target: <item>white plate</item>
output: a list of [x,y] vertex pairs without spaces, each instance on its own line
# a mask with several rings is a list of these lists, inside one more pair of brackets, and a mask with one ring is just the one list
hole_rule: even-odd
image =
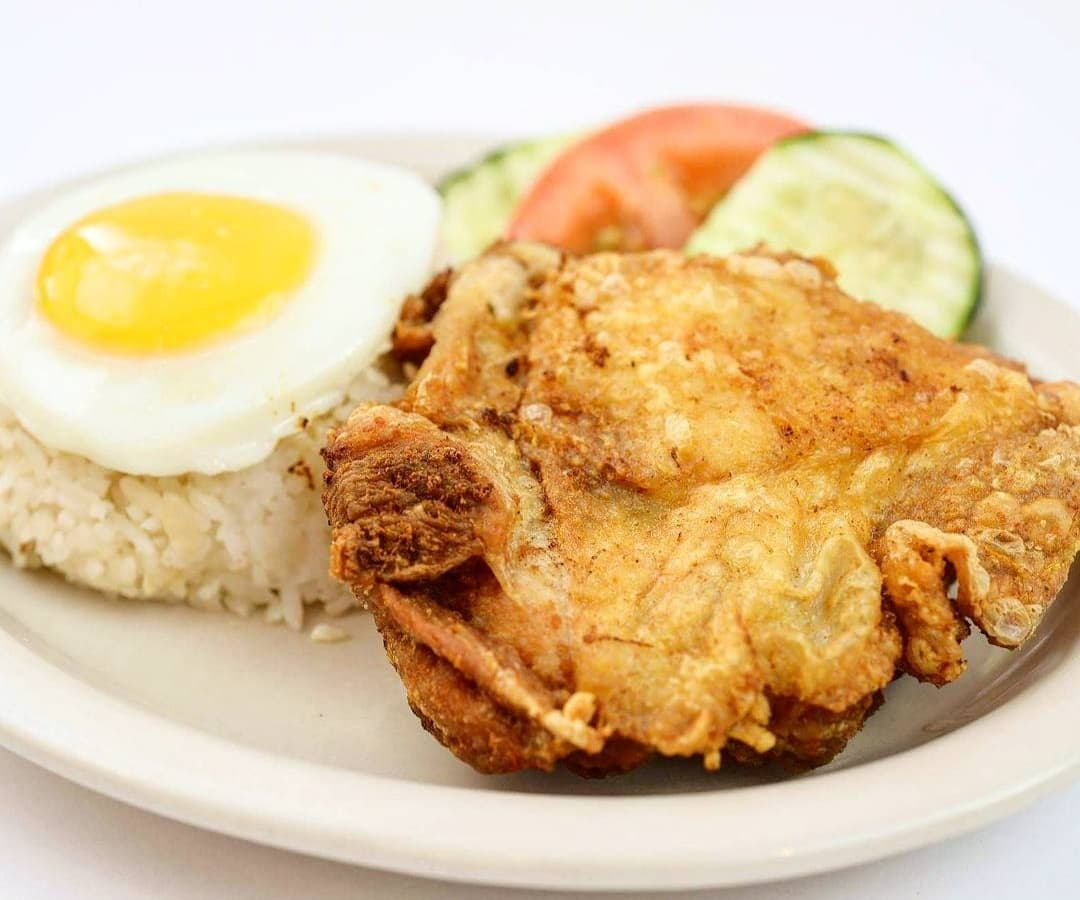
[[[1019,654],[989,648],[978,635],[965,644],[972,666],[959,682],[940,690],[905,679],[889,688],[887,703],[832,765],[799,778],[785,778],[772,771],[706,773],[693,763],[661,760],[623,778],[589,782],[564,774],[481,777],[462,765],[424,733],[408,709],[369,619],[358,614],[345,622],[355,637],[342,645],[317,645],[280,627],[180,608],[112,602],[73,588],[47,575],[21,573],[0,559],[0,743],[86,786],[180,820],[261,842],[350,862],[457,880],[522,885],[591,888],[666,888],[744,883],[820,871],[883,856],[961,832],[1012,811],[1074,775],[1080,766],[1080,584],[1076,573],[1032,642]],[[1027,360],[1039,376],[1077,376],[1078,314],[1021,280],[995,268],[974,334],[1001,350]],[[433,175],[486,146],[478,140],[414,137],[310,142],[401,162]],[[0,210],[0,234],[18,210],[33,198]]]

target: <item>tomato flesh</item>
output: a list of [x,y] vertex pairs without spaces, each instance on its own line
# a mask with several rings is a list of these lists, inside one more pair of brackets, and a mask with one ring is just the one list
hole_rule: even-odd
[[809,130],[803,122],[766,110],[728,105],[708,104],[667,107],[645,112],[619,122],[575,144],[558,157],[521,200],[508,227],[508,238],[539,240],[578,254],[602,249],[629,250],[682,246],[718,199],[748,170],[760,153],[778,139]]

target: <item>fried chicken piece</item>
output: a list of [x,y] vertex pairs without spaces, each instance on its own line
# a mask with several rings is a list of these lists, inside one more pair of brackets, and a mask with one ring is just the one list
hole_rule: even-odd
[[906,318],[844,296],[827,264],[757,252],[721,260],[665,252],[568,258],[540,245],[516,244],[496,249],[432,288],[428,301],[408,307],[405,348],[432,347],[405,397],[395,406],[362,405],[329,440],[326,505],[333,531],[332,570],[370,604],[415,711],[438,740],[483,772],[549,769],[561,761],[586,774],[627,770],[653,754],[701,756],[707,766],[781,756],[801,767],[826,762],[857,731],[898,669],[939,685],[954,680],[965,668],[960,642],[973,622],[996,645],[1015,648],[1029,637],[1061,587],[1080,542],[1080,392],[1073,384],[1040,385],[990,352],[938,340]]

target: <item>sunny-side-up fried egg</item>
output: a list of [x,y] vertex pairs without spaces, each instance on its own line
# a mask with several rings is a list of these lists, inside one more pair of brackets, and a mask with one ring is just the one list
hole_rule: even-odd
[[233,153],[189,158],[147,167],[98,181],[60,197],[27,219],[0,251],[0,395],[28,431],[45,444],[127,473],[157,475],[235,470],[263,459],[280,439],[338,402],[343,382],[372,361],[385,344],[402,298],[428,275],[435,247],[440,205],[433,190],[410,173],[354,159],[306,153]]
[[[336,408],[385,377],[377,373],[357,388],[384,352],[401,301],[431,274],[441,205],[433,189],[408,171],[344,156],[270,151],[205,154],[144,166],[78,186],[32,212],[0,245],[0,539],[18,563],[56,567],[70,578],[115,593],[248,608],[288,597],[284,617],[297,624],[297,605],[335,591],[325,578],[324,520],[317,510],[317,442],[336,421]],[[310,549],[317,558],[300,560],[297,547]]]

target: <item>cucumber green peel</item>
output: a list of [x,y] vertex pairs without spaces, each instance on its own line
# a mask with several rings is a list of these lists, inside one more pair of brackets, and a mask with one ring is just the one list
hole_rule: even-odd
[[915,161],[884,138],[846,132],[816,132],[782,140],[767,151],[714,209],[688,242],[687,252],[723,256],[761,243],[773,250],[827,258],[837,270],[839,285],[851,295],[905,313],[939,336],[954,337],[961,333],[973,315],[981,296],[982,260],[974,230],[957,204]]
[[449,263],[457,264],[477,256],[503,236],[514,209],[521,197],[553,159],[575,140],[577,136],[561,136],[511,145],[494,151],[472,166],[450,173],[437,186],[444,202],[442,232],[443,248]]

